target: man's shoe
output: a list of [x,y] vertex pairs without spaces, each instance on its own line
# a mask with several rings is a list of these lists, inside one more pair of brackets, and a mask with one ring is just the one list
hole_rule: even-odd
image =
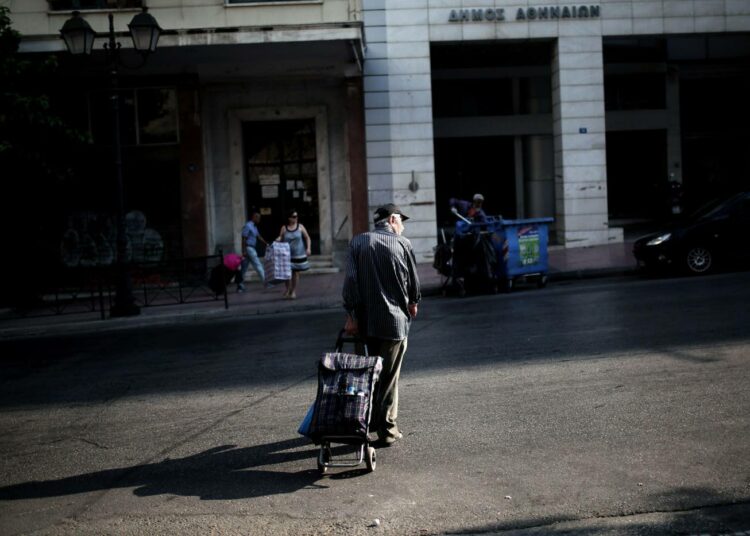
[[386,448],[391,446],[397,441],[402,439],[404,435],[400,432],[398,432],[394,435],[392,435],[381,437],[376,441],[372,445],[377,448]]

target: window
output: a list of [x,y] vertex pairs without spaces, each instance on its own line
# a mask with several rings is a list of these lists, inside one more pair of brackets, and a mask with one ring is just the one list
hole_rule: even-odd
[[433,112],[435,117],[471,117],[509,115],[513,114],[512,79],[484,79],[433,79]]
[[[122,145],[148,145],[178,143],[178,112],[176,90],[166,88],[142,88],[133,90],[121,90],[119,94],[120,120],[120,133]],[[110,95],[108,91],[97,91],[90,94],[91,135],[95,144],[112,145],[112,116]]]
[[622,110],[656,110],[666,108],[666,76],[662,73],[636,73],[627,75],[605,75],[605,106],[607,111]]
[[48,0],[49,5],[51,10],[56,11],[81,10],[114,9],[141,8],[143,5],[143,0]]
[[138,144],[144,144],[177,143],[177,104],[175,91],[170,89],[141,89],[136,91],[137,101],[138,123]]

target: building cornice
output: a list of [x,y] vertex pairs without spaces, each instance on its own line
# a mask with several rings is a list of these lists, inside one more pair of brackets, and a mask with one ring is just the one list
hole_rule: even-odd
[[[347,22],[310,25],[288,25],[272,27],[201,28],[178,30],[168,30],[163,33],[159,42],[159,48],[170,47],[280,43],[338,41],[364,42],[362,22]],[[18,50],[23,53],[56,52],[65,50],[64,42],[58,35],[46,35],[42,36],[23,36]],[[132,48],[132,42],[127,33],[121,32],[117,35],[124,48]]]

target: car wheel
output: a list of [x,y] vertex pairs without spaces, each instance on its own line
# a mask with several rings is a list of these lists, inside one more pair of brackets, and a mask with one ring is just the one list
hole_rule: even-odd
[[689,247],[686,253],[685,258],[686,267],[689,274],[697,275],[709,273],[714,266],[714,258],[712,252],[706,247],[699,245]]

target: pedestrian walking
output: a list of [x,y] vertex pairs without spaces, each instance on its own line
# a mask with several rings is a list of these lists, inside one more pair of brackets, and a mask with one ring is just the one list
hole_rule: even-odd
[[245,292],[244,279],[249,265],[252,265],[260,279],[262,284],[265,279],[264,269],[257,252],[257,245],[258,241],[267,246],[268,244],[260,234],[257,226],[261,219],[260,212],[253,208],[250,219],[246,222],[241,231],[243,256],[237,283],[237,292]]
[[398,411],[398,380],[407,345],[407,338],[411,322],[417,315],[421,295],[414,254],[410,241],[402,235],[405,221],[409,219],[395,204],[388,204],[377,208],[374,218],[375,230],[355,236],[351,241],[347,268],[343,289],[343,300],[347,315],[344,330],[351,335],[357,335],[366,343],[369,354],[383,357],[383,367],[377,387],[372,411],[371,426],[377,433],[381,446],[389,446],[403,437],[397,423]]
[[290,280],[285,281],[286,289],[284,296],[285,299],[296,299],[296,290],[299,280],[300,272],[309,270],[309,265],[308,258],[311,254],[311,239],[306,229],[299,221],[299,216],[297,210],[293,210],[288,213],[287,224],[281,227],[278,241],[289,243],[290,247],[292,276]]

